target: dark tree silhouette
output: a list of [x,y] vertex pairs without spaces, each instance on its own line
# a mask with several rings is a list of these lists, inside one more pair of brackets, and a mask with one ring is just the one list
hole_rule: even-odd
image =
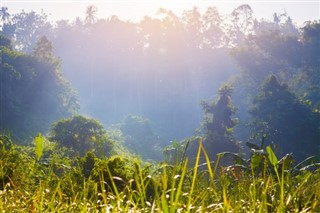
[[205,139],[205,145],[208,149],[207,148],[208,152],[218,153],[226,151],[237,152],[239,151],[239,147],[236,145],[236,141],[233,135],[233,129],[237,122],[237,119],[231,117],[236,111],[236,110],[231,101],[232,87],[228,86],[224,86],[219,89],[219,99],[215,102],[202,102],[202,105],[205,115],[203,122],[203,127]]
[[0,19],[2,23],[2,25],[9,24],[11,20],[10,17],[10,13],[8,12],[8,8],[6,7],[1,7],[0,10]]
[[89,5],[91,6],[88,6],[86,10],[86,14],[85,23],[90,24],[92,24],[97,21],[96,12],[97,14],[97,8],[93,5]]
[[264,132],[267,136],[267,143],[273,145],[275,150],[280,157],[288,153],[293,153],[296,160],[300,161],[311,155],[319,155],[320,135],[320,114],[312,111],[310,107],[301,103],[297,97],[288,89],[287,85],[279,83],[276,77],[272,75],[265,80],[260,95],[255,98],[254,107],[251,111],[253,118],[252,126],[254,127],[252,131],[259,132]]

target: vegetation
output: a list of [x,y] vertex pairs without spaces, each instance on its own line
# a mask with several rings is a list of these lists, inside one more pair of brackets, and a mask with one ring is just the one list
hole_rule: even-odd
[[202,106],[204,111],[205,117],[203,123],[204,135],[206,136],[205,143],[209,146],[205,146],[206,150],[210,150],[209,152],[213,157],[218,153],[226,151],[237,152],[241,151],[237,144],[236,140],[233,135],[233,129],[237,123],[237,119],[231,116],[235,114],[236,110],[231,100],[232,87],[228,86],[224,86],[219,89],[219,99],[214,103],[202,102]]
[[[150,212],[192,212],[196,211],[207,212],[227,212],[231,211],[242,212],[317,212],[320,207],[319,199],[320,193],[319,189],[320,167],[319,163],[303,164],[294,167],[288,157],[278,160],[271,148],[267,147],[266,152],[253,152],[249,161],[243,161],[243,165],[235,164],[220,168],[219,161],[226,157],[226,154],[219,154],[216,162],[211,162],[200,140],[197,155],[204,154],[206,158],[206,164],[200,166],[198,161],[191,167],[187,167],[188,159],[172,164],[165,162],[154,166],[144,165],[137,159],[128,159],[123,157],[97,158],[91,151],[81,158],[70,158],[54,148],[49,155],[45,154],[47,161],[38,161],[32,149],[15,145],[7,149],[2,147],[1,151],[0,176],[0,210],[6,212],[18,211],[41,212],[117,212],[121,211]],[[43,140],[45,149],[51,144],[47,141]]]
[[107,136],[106,131],[103,127],[97,120],[89,118],[80,115],[76,115],[68,119],[64,118],[52,124],[50,140],[56,142],[60,145],[71,149],[83,156],[89,151],[94,151],[97,153],[104,153],[102,154],[108,156],[112,153],[113,143]]
[[52,55],[52,50],[51,43],[44,37],[40,39],[36,46],[32,55],[22,53],[13,49],[10,40],[0,34],[0,58],[1,62],[0,71],[0,77],[1,81],[0,90],[0,119],[1,123],[0,128],[0,132],[6,132],[10,131],[13,138],[19,138],[21,142],[25,141],[26,144],[38,131],[45,133],[48,130],[51,123],[59,118],[70,115],[78,109],[78,105],[77,98],[73,90],[67,81],[63,77],[59,65],[59,60]]
[[[320,125],[319,44],[320,20],[311,21],[298,28],[286,13],[280,14],[275,13],[273,21],[255,19],[250,5],[240,5],[229,14],[222,16],[216,8],[210,7],[203,14],[196,8],[186,11],[179,17],[169,10],[160,9],[157,18],[145,17],[139,24],[121,20],[115,16],[105,19],[97,19],[98,8],[91,4],[86,9],[84,19],[78,18],[74,21],[62,20],[55,24],[48,22],[46,13],[24,12],[11,15],[6,7],[0,8],[0,212],[202,212],[320,212]],[[82,103],[80,108],[75,90],[68,79],[79,93]],[[217,91],[217,98],[212,102],[213,91]],[[79,112],[95,117],[99,120],[78,114]]]
[[320,130],[319,132],[320,117],[319,113],[314,113],[310,107],[300,102],[298,98],[294,94],[289,91],[287,86],[278,82],[275,76],[271,76],[266,79],[263,85],[262,91],[260,95],[256,97],[254,107],[251,112],[253,118],[252,125],[255,132],[262,132],[267,134],[267,144],[271,144],[278,154],[283,155],[287,153],[293,153],[295,158],[299,162],[311,155],[316,155],[320,152],[319,147]]

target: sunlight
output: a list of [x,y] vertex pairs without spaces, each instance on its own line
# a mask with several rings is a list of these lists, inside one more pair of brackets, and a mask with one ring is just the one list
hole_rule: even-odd
[[[175,1],[174,5],[171,1],[139,1],[94,1],[91,3],[87,1],[61,1],[57,0],[43,1],[39,1],[25,0],[21,1],[1,0],[1,4],[5,7],[9,7],[11,12],[18,12],[22,10],[27,11],[36,11],[40,12],[43,8],[52,20],[65,19],[69,19],[73,20],[77,17],[84,18],[87,6],[94,5],[98,8],[97,15],[98,18],[106,18],[115,15],[122,19],[138,22],[145,16],[155,17],[160,7],[170,10],[179,16],[186,10],[191,10],[195,5],[202,13],[209,7],[215,7],[219,9],[220,14],[226,14],[231,12],[236,7],[246,2],[239,1]],[[306,2],[298,1],[281,1],[277,2],[273,1],[252,1],[250,4],[255,12],[255,16],[259,19],[263,17],[264,18],[272,19],[272,14],[275,12],[281,13],[285,10],[297,23],[301,24],[306,20],[318,18],[319,20],[319,13],[320,3],[316,1],[310,1]],[[301,8],[305,8],[302,11]]]
[[320,21],[314,11],[319,4],[308,4],[268,1],[250,1],[243,5],[240,1],[133,1],[19,0],[0,0],[2,5],[0,9],[0,212],[263,212],[317,212],[320,208],[319,198],[320,181],[320,77],[319,72],[320,52],[319,45]]

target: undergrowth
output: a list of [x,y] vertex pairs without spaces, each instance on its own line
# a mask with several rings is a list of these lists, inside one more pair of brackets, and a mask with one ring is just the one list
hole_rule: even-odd
[[[35,147],[23,147],[11,144],[10,139],[2,137],[0,147],[0,212],[171,212],[298,212],[320,212],[320,169],[316,158],[310,158],[300,164],[294,165],[289,155],[278,160],[269,146],[264,150],[253,150],[250,159],[235,160],[241,157],[233,153],[219,153],[213,163],[208,155],[208,151],[203,148],[201,138],[195,163],[191,167],[188,158],[178,158],[156,164],[142,162],[139,158],[128,158],[121,156],[103,157],[99,158],[92,152],[87,152],[84,157],[70,157],[67,150],[57,147],[52,143],[39,136],[37,137]],[[235,164],[222,166],[220,163],[221,159],[232,156]],[[205,163],[200,165],[199,159],[202,154],[205,158]]]

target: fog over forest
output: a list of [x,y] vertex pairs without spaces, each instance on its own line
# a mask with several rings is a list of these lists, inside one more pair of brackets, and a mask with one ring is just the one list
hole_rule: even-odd
[[[178,16],[168,9],[160,8],[156,18],[146,16],[138,23],[122,20],[116,16],[111,16],[105,19],[97,19],[96,14],[99,9],[92,4],[85,8],[83,16],[72,20],[60,20],[54,23],[49,21],[46,13],[26,12],[11,14],[9,8],[2,7],[0,12],[1,58],[1,112],[0,131],[5,132],[9,130],[13,136],[27,141],[38,132],[45,134],[49,131],[51,123],[74,114],[80,114],[100,120],[113,139],[121,138],[126,146],[133,152],[137,152],[144,158],[158,160],[162,158],[161,149],[175,142],[196,136],[203,136],[207,142],[207,148],[215,150],[214,154],[221,151],[239,151],[247,153],[246,142],[260,146],[262,138],[268,144],[272,144],[277,152],[283,154],[292,152],[299,160],[311,154],[319,154],[320,144],[320,24],[319,20],[311,20],[298,27],[287,13],[273,13],[273,20],[254,18],[254,12],[248,4],[236,6],[230,14],[221,15],[216,7],[209,7],[203,14],[195,7],[183,12],[182,16]],[[46,74],[43,70],[49,70]]]

